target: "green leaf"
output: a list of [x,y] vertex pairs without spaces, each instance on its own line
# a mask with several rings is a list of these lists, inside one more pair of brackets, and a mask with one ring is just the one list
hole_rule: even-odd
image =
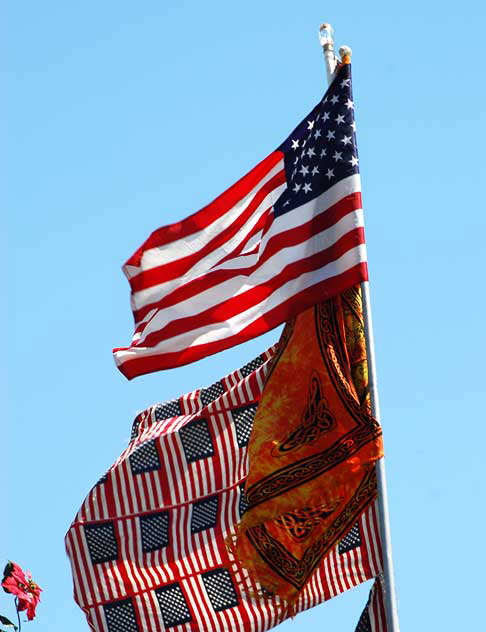
[[[0,623],[2,623],[4,625],[13,627],[16,631],[18,629],[16,625],[13,623],[7,618],[1,615],[0,616]],[[5,631],[4,631],[0,630],[0,632],[7,632]]]

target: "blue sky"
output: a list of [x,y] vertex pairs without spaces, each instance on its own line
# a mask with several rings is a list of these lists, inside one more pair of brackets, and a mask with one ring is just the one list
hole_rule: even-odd
[[[113,365],[110,348],[130,342],[132,324],[127,283],[119,267],[153,229],[193,212],[215,197],[278,145],[325,92],[325,71],[316,33],[322,20],[334,23],[337,43],[353,47],[353,72],[382,415],[387,457],[393,543],[402,630],[476,630],[482,614],[484,503],[484,293],[482,280],[485,222],[482,202],[485,81],[482,67],[485,11],[483,3],[409,2],[404,7],[385,2],[337,3],[247,0],[243,5],[219,2],[72,2],[19,0],[4,3],[4,161],[2,237],[3,298],[2,303],[2,508],[0,558],[14,560],[32,572],[45,591],[37,619],[25,628],[42,632],[87,631],[84,616],[72,600],[71,576],[62,538],[88,490],[125,447],[135,413],[149,405],[203,386],[245,362],[275,340],[277,332],[187,367],[126,381]],[[367,585],[283,624],[282,629],[304,631],[316,628],[352,632],[368,595]],[[0,597],[0,612],[13,614],[7,595]]]

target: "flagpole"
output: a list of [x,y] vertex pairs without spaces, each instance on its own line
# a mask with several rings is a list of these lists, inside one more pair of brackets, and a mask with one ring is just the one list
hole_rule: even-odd
[[[384,579],[384,597],[387,625],[387,632],[399,632],[399,625],[392,552],[388,497],[387,491],[385,462],[383,457],[376,462],[379,518],[383,553],[384,567],[383,571]],[[367,356],[371,410],[372,414],[379,423],[380,420],[380,412],[375,359],[375,354],[369,286],[369,281],[361,282],[361,288]],[[319,37],[324,53],[328,84],[330,84],[334,76],[337,64],[337,59],[334,53],[334,32],[331,24],[323,23],[319,30]],[[352,53],[350,47],[340,47],[339,52],[343,63],[349,63]]]

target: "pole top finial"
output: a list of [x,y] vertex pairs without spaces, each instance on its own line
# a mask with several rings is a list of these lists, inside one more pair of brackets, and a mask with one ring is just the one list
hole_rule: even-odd
[[333,49],[334,43],[334,30],[331,24],[327,23],[323,23],[319,28],[319,39],[321,46],[325,49]]
[[341,61],[343,64],[347,64],[351,63],[351,61],[352,51],[350,47],[346,46],[343,46],[339,48],[339,53],[341,57]]

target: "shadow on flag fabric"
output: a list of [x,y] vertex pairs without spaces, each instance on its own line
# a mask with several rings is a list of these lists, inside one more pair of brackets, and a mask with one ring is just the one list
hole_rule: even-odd
[[277,149],[210,204],[182,221],[156,230],[122,267],[130,283],[135,329],[131,345],[114,349],[115,363],[127,378],[192,362],[253,338],[279,325],[315,303],[367,279],[367,268],[350,65],[343,65],[323,98]]
[[[236,534],[237,526],[247,506],[244,490],[248,469],[248,441],[274,351],[273,347],[243,367],[206,388],[196,390],[177,399],[150,407],[135,418],[128,447],[88,494],[66,535],[66,546],[72,567],[75,599],[86,615],[90,628],[95,632],[211,632],[217,631],[262,632],[276,626],[292,613],[279,597],[259,598],[264,589],[229,551],[225,542]],[[294,613],[313,607],[377,575],[382,567],[376,503],[372,503],[359,514],[316,567],[294,603]],[[369,487],[374,490],[374,478],[370,474]]]
[[374,462],[382,456],[381,428],[370,412],[367,384],[366,354],[360,288],[350,289],[307,310],[288,323],[282,335],[261,398],[249,446],[249,471],[245,488],[247,507],[240,523],[234,549],[242,564],[269,593],[279,596],[292,606],[320,564],[333,549],[352,529],[359,517],[376,498],[376,479]]

